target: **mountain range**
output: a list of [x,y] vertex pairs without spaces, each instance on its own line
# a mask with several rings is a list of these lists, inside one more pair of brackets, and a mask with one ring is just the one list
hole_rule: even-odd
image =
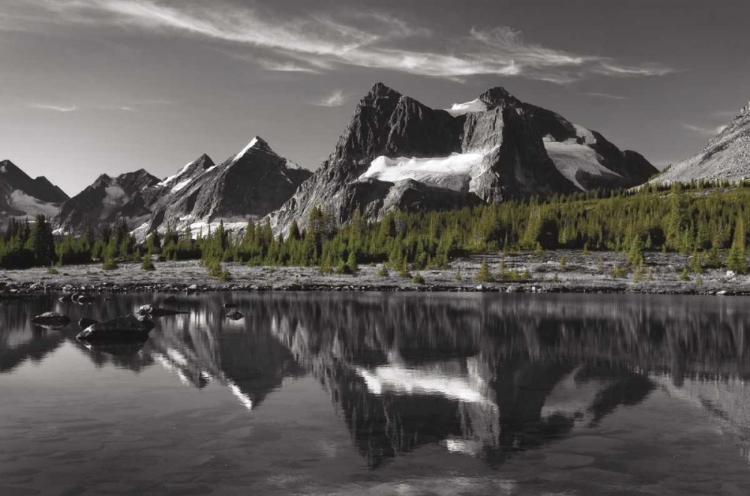
[[311,210],[318,207],[331,212],[339,222],[347,222],[358,208],[369,219],[376,219],[392,209],[456,208],[483,202],[495,203],[515,198],[571,193],[596,188],[632,187],[641,184],[659,171],[644,158],[631,150],[622,152],[598,133],[572,123],[554,112],[522,102],[500,87],[488,90],[473,101],[444,110],[431,108],[378,82],[358,104],[353,116],[330,157],[270,219],[276,232],[285,232],[293,221],[304,227]]
[[72,199],[44,178],[31,179],[8,160],[0,163],[0,218],[32,216],[38,212],[52,216],[58,233],[80,234],[87,224],[96,229],[124,218],[140,240],[153,231],[190,229],[194,236],[222,220],[230,229],[242,229],[248,220],[269,219],[275,234],[285,233],[294,222],[304,229],[311,211],[317,207],[329,212],[339,222],[346,223],[358,209],[366,219],[375,220],[390,211],[444,210],[534,196],[546,197],[598,189],[630,188],[651,181],[687,181],[704,177],[736,180],[746,176],[750,159],[750,104],[700,154],[661,173],[639,153],[619,149],[598,132],[573,123],[555,112],[519,100],[501,87],[492,88],[471,101],[443,109],[434,109],[379,82],[361,99],[329,158],[313,173],[278,155],[263,138],[255,137],[247,146],[218,165],[205,153],[162,181],[143,169],[113,177],[103,175]]

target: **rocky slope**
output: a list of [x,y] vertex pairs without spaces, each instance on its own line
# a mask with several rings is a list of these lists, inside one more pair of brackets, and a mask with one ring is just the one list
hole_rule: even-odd
[[238,228],[244,227],[249,219],[258,219],[278,208],[290,197],[301,183],[311,175],[309,171],[302,169],[275,153],[262,138],[256,137],[240,152],[217,166],[206,154],[187,165],[176,174],[158,183],[147,191],[151,216],[139,226],[136,233],[140,238],[155,230],[164,231],[168,226],[180,230],[190,227],[195,235],[221,220],[228,225],[236,224]]
[[651,181],[657,183],[688,182],[699,180],[722,180],[737,181],[750,177],[750,102],[718,135],[711,139],[701,152],[693,157],[673,165]]
[[[456,105],[450,110],[432,109],[378,82],[359,103],[349,124],[329,158],[280,210],[270,217],[276,232],[285,232],[294,220],[304,227],[311,210],[316,206],[331,211],[340,222],[346,222],[357,208],[368,218],[375,219],[394,208],[421,209],[450,209],[483,202],[500,202],[512,198],[575,192],[595,188],[629,187],[642,183],[658,171],[636,152],[622,152],[596,132],[574,125],[553,112],[521,102],[502,88],[490,89],[472,102]],[[415,194],[417,188],[430,194]]]
[[75,196],[64,203],[54,220],[58,232],[66,233],[81,234],[87,225],[96,230],[106,225],[111,225],[121,219],[125,219],[130,226],[137,225],[149,217],[150,213],[148,206],[146,191],[158,183],[160,179],[141,169],[135,172],[122,174],[116,177],[111,177],[105,174],[100,175],[94,183]]
[[33,179],[14,164],[8,160],[0,161],[0,225],[4,225],[11,217],[32,219],[38,214],[43,214],[50,217],[54,215],[64,201],[68,200],[68,196],[58,187],[52,184],[49,180],[42,176]]

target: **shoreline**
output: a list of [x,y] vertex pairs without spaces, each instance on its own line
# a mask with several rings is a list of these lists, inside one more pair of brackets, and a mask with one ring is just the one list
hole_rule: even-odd
[[[0,300],[16,299],[50,293],[186,293],[231,291],[264,292],[272,291],[325,292],[358,291],[387,292],[477,292],[538,293],[597,293],[699,295],[750,295],[750,275],[734,275],[725,269],[706,269],[702,274],[689,274],[689,280],[680,279],[689,257],[678,254],[646,253],[646,269],[639,275],[630,270],[615,277],[616,268],[622,269],[627,266],[625,254],[615,252],[599,252],[555,251],[538,254],[528,253],[508,255],[495,254],[473,256],[452,261],[449,269],[410,271],[412,276],[419,274],[426,283],[419,284],[390,270],[387,278],[377,274],[383,265],[361,265],[357,275],[319,274],[316,267],[250,267],[235,263],[224,263],[233,278],[225,282],[209,277],[207,270],[196,261],[156,262],[156,271],[141,271],[139,263],[121,263],[116,270],[103,270],[99,264],[57,267],[58,274],[49,274],[46,268],[0,271]],[[478,282],[473,279],[485,259],[491,272],[498,277],[504,274],[505,279],[492,282]],[[529,277],[519,278],[522,273]]]

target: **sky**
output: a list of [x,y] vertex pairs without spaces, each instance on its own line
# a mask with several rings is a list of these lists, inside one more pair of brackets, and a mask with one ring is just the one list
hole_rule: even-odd
[[240,151],[255,135],[263,137],[277,153],[313,171],[332,151],[360,99],[379,81],[433,108],[449,108],[453,103],[469,101],[491,87],[502,86],[521,100],[554,110],[573,122],[598,131],[622,149],[634,149],[660,167],[692,156],[750,100],[750,29],[750,3],[736,0],[389,0],[375,2],[360,0],[0,0],[0,158],[12,161],[32,176],[45,175],[72,197],[104,173],[115,175],[143,168],[159,177],[166,177],[206,152],[218,163]]

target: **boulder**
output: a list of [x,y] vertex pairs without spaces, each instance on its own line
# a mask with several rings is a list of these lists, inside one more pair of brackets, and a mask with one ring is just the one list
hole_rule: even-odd
[[70,318],[55,312],[46,312],[31,319],[32,323],[43,326],[52,326],[56,327],[60,326],[64,326],[70,323]]
[[120,317],[104,322],[97,323],[90,326],[77,335],[77,339],[88,342],[109,341],[144,341],[148,339],[148,334],[154,327],[153,322],[146,318],[129,315],[130,316]]
[[181,314],[188,313],[186,312],[180,311],[151,306],[153,305],[144,305],[139,308],[137,314],[143,316],[158,317],[172,315]]
[[230,312],[226,313],[226,318],[233,320],[239,320],[244,318],[244,315],[240,312],[235,310]]
[[83,317],[78,322],[78,324],[81,329],[85,329],[93,325],[98,323],[98,321],[89,318]]

